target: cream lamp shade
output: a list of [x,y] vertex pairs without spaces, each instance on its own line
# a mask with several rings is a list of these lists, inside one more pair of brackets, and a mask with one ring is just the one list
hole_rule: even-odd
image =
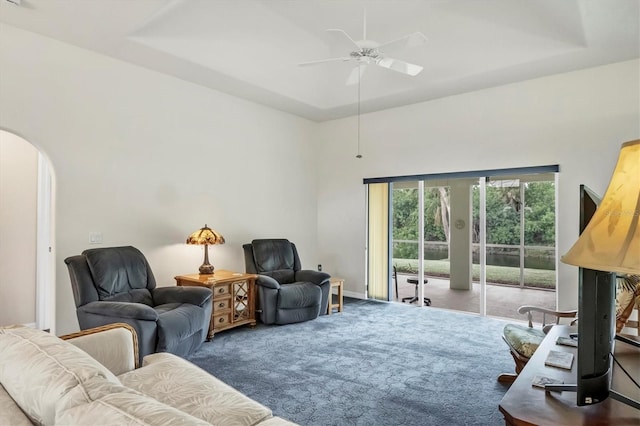
[[571,248],[560,260],[565,263],[593,270],[631,274],[640,274],[640,140],[634,140],[622,144],[617,163],[605,194],[594,215],[578,239]]
[[223,236],[210,228],[205,223],[204,227],[194,232],[187,238],[186,244],[204,245],[205,254],[204,255],[204,261],[199,270],[200,274],[214,274],[214,267],[209,263],[208,252],[208,245],[224,244],[225,240]]

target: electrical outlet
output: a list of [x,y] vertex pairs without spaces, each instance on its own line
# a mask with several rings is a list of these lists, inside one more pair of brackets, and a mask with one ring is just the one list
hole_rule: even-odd
[[103,236],[101,232],[90,232],[89,235],[89,243],[92,244],[101,244],[103,241]]

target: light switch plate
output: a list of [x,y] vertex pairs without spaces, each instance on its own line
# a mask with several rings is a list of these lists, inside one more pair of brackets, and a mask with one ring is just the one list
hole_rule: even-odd
[[90,232],[89,235],[89,243],[92,244],[101,244],[103,241],[103,236],[101,232]]

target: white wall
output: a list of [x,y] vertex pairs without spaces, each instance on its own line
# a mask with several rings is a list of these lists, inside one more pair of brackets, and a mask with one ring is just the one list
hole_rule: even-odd
[[[578,237],[578,185],[583,183],[603,195],[616,162],[621,142],[640,138],[640,60],[626,62],[523,82],[365,115],[361,119],[361,150],[364,157],[359,160],[355,158],[356,134],[355,117],[323,123],[318,152],[318,228],[319,254],[327,270],[346,279],[345,290],[351,293],[364,294],[365,188],[363,178],[560,164],[558,254],[564,254]],[[577,308],[577,268],[559,264],[558,304],[560,308]]]
[[21,324],[35,324],[36,320],[35,304],[36,284],[36,227],[38,151],[26,141],[10,133],[0,130],[0,325]]
[[[519,83],[362,116],[362,160],[355,159],[356,135],[355,117],[318,124],[21,30],[0,23],[0,127],[23,136],[50,157],[56,179],[56,334],[77,330],[74,304],[64,259],[89,247],[89,231],[103,232],[103,246],[132,244],[146,253],[160,285],[173,285],[173,275],[196,271],[202,260],[201,248],[182,244],[189,233],[207,223],[226,237],[227,245],[210,247],[210,259],[217,268],[244,270],[241,244],[255,238],[287,236],[298,244],[304,267],[322,263],[326,271],[346,278],[346,291],[362,294],[364,281],[365,189],[361,179],[367,177],[560,164],[559,207],[559,253],[564,253],[577,237],[578,185],[583,182],[602,195],[615,163],[620,143],[640,137],[639,60]],[[576,269],[560,264],[560,308],[576,307]]]
[[173,276],[197,271],[203,256],[202,247],[184,245],[187,236],[206,223],[224,236],[226,245],[209,247],[211,263],[218,269],[245,270],[241,244],[260,237],[286,237],[297,243],[304,267],[317,265],[315,173],[308,173],[313,161],[313,137],[318,124],[287,114],[5,25],[0,25],[0,127],[21,135],[34,144],[50,158],[56,179],[55,225],[56,241],[56,335],[72,331],[78,328],[67,269],[62,260],[89,247],[89,232],[103,232],[103,246],[135,245],[147,256],[159,285],[175,285]]

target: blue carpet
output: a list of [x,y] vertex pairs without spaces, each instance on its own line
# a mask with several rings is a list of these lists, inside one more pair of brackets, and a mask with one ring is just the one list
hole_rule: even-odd
[[250,397],[272,409],[274,414],[306,426],[347,425],[504,425],[504,420],[497,406],[508,388],[495,380],[500,373],[513,371],[514,365],[507,348],[501,338],[504,321],[473,315],[429,308],[351,299],[345,306],[344,312],[302,323],[282,326],[241,327],[220,333],[190,356],[189,360]]

